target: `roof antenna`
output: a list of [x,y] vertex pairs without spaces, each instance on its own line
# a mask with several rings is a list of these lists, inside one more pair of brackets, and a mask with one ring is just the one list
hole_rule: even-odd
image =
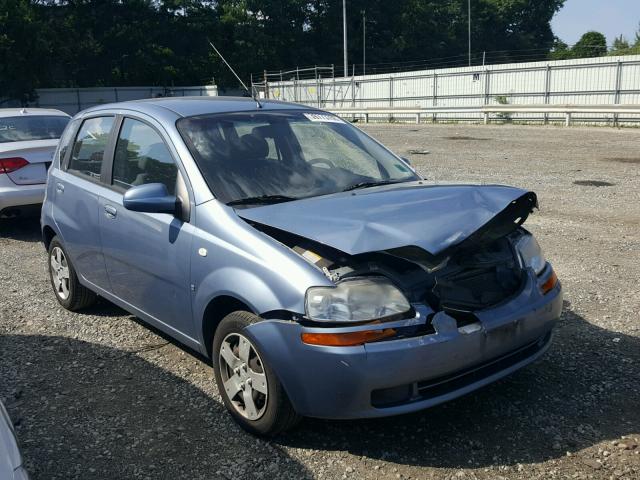
[[258,108],[263,108],[263,107],[259,100],[249,88],[245,84],[237,74],[231,66],[210,40],[208,40],[209,43],[217,55],[218,55],[244,88],[251,96],[256,103]]

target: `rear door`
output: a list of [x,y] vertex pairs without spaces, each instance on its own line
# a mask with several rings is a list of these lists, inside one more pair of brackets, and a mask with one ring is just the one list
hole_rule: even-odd
[[134,186],[152,183],[163,183],[171,195],[181,196],[183,205],[189,205],[190,201],[183,175],[180,171],[170,143],[161,132],[161,127],[148,118],[123,117],[116,142],[111,175],[111,189],[102,192],[100,220],[103,250],[112,291],[117,297],[141,312],[148,319],[161,324],[167,330],[194,338],[194,327],[191,314],[190,257],[193,227],[183,215],[147,213],[129,211],[123,207],[123,194]]
[[48,190],[55,196],[51,199],[52,215],[62,237],[64,245],[84,283],[109,291],[110,287],[107,277],[100,235],[100,218],[101,214],[100,203],[101,193],[107,190],[103,177],[107,164],[106,159],[112,154],[113,148],[112,130],[115,124],[115,115],[90,117],[83,120],[75,137],[72,148],[67,152],[60,169],[53,169],[49,181],[52,187]]

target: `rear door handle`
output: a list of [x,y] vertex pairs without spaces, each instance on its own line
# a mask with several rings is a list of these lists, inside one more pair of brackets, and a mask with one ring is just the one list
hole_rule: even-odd
[[117,214],[117,212],[116,208],[110,205],[105,205],[104,207],[105,215],[109,218],[116,218]]
[[64,184],[57,182],[56,184],[56,188],[57,192],[62,193],[64,192]]

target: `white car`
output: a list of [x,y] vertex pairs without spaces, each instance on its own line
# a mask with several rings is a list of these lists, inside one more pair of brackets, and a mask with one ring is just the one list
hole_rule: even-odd
[[1,401],[0,402],[0,479],[5,480],[28,480],[29,477],[22,465],[22,459],[15,435],[12,423]]
[[47,172],[60,137],[70,118],[67,114],[59,110],[30,108],[20,109],[0,109],[0,218],[17,217],[25,214],[32,210],[39,211],[44,195]]

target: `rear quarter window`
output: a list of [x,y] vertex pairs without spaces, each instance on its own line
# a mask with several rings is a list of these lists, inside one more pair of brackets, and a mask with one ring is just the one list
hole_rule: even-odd
[[73,142],[74,134],[75,133],[79,123],[79,120],[74,120],[69,123],[62,134],[59,145],[58,150],[57,158],[59,167],[62,166],[67,153]]

